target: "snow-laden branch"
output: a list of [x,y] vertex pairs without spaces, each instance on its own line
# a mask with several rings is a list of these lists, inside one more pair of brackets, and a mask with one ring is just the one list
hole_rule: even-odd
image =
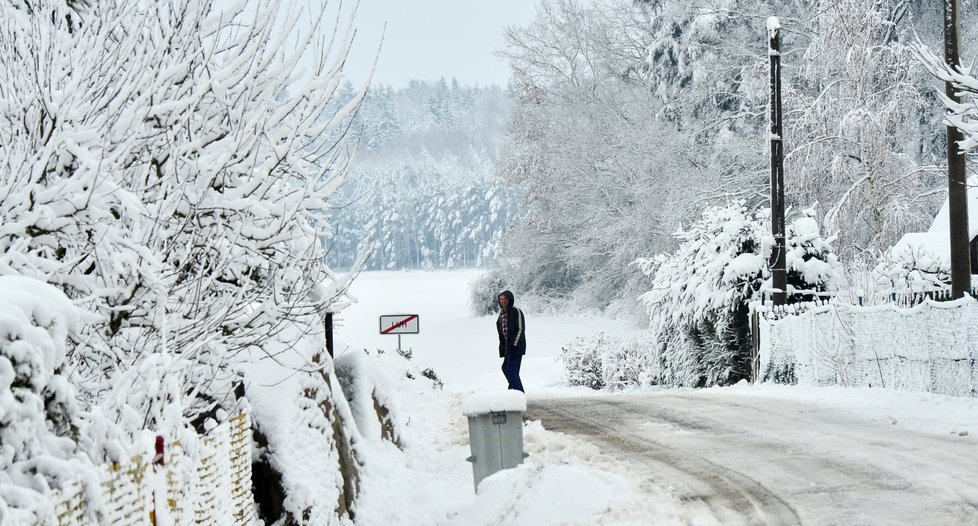
[[[101,321],[68,348],[68,362],[87,399],[97,399],[111,383],[159,352],[175,356],[165,367],[146,366],[148,371],[170,370],[184,384],[168,397],[198,392],[201,400],[222,399],[240,364],[259,350],[290,345],[302,332],[321,327],[321,314],[343,308],[348,281],[325,268],[319,235],[330,230],[329,207],[346,174],[345,126],[362,101],[365,89],[338,104],[337,97],[353,32],[347,15],[332,22],[325,4],[309,12],[282,8],[272,0],[217,5],[207,0],[167,0],[147,3],[110,0],[87,6],[81,18],[58,0],[41,0],[24,9],[18,3],[0,2],[0,251],[0,274],[22,274],[48,281],[100,316]],[[170,402],[149,395],[115,399],[118,421],[129,419],[125,404],[140,404],[137,414],[150,416],[126,423],[134,428],[152,426]]]

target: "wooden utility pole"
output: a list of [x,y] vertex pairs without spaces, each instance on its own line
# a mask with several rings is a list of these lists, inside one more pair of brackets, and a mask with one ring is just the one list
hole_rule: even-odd
[[326,312],[324,319],[325,343],[327,351],[331,358],[334,356],[334,322],[333,318],[334,314],[331,312]]
[[780,23],[777,17],[768,17],[767,24],[769,43],[770,73],[770,138],[771,160],[771,226],[775,244],[772,250],[770,264],[772,275],[772,284],[775,291],[772,298],[774,305],[785,305],[787,296],[787,282],[785,236],[785,208],[784,197],[783,142],[780,48]]
[[[959,145],[964,139],[962,132],[954,126],[948,125],[947,130],[949,228],[951,267],[951,286],[952,298],[956,299],[964,296],[971,289],[971,272],[967,180],[965,165],[965,157]],[[959,47],[960,37],[959,0],[944,0],[945,62],[955,70],[960,70]],[[946,82],[946,96],[953,101],[961,103],[952,82]]]

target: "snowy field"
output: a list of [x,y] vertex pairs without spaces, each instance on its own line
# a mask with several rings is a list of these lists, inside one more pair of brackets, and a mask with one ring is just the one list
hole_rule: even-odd
[[[421,334],[403,336],[403,347],[412,349],[414,366],[433,369],[446,384],[443,390],[433,390],[428,382],[409,380],[392,367],[383,368],[394,391],[396,407],[404,430],[403,452],[391,447],[369,457],[357,519],[362,524],[420,525],[715,524],[716,520],[699,508],[686,504],[667,485],[652,483],[633,464],[622,462],[612,453],[575,437],[545,430],[539,421],[525,424],[525,449],[530,455],[523,467],[498,473],[482,482],[478,495],[473,492],[466,421],[461,411],[461,400],[471,393],[504,388],[492,316],[473,317],[467,304],[469,283],[478,275],[475,271],[422,273],[418,272],[363,273],[351,289],[359,303],[344,311],[341,327],[337,328],[338,353],[367,349],[382,365],[391,363],[398,338],[379,335],[378,315],[387,314],[419,314]],[[873,389],[818,388],[740,385],[732,388],[685,392],[694,397],[734,396],[738,404],[762,408],[771,401],[824,408],[876,427],[942,435],[968,444],[978,432],[978,403],[973,399]],[[604,331],[610,334],[627,334],[637,330],[622,323],[597,316],[536,316],[527,314],[528,349],[522,373],[530,401],[566,397],[614,398],[621,396],[562,386],[559,357],[561,346],[576,337]],[[660,390],[631,396],[671,396],[680,390]],[[377,348],[386,351],[382,358],[377,356]]]

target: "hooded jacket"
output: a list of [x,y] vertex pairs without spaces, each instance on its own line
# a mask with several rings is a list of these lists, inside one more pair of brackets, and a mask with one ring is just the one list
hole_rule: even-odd
[[[507,311],[501,312],[496,321],[496,326],[499,339],[499,357],[512,356],[520,356],[525,355],[526,349],[525,326],[524,316],[521,310],[515,307],[515,300],[512,292],[506,290],[499,294],[508,298],[509,304]],[[507,316],[507,322],[508,334],[503,335],[501,319],[503,315]]]

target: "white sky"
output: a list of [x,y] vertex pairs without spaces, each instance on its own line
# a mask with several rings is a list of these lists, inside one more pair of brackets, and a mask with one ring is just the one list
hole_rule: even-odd
[[365,79],[383,34],[384,40],[373,82],[402,87],[411,79],[430,80],[457,78],[462,84],[506,84],[510,76],[507,61],[495,55],[495,51],[503,47],[503,30],[508,25],[529,23],[533,16],[537,0],[361,0],[356,20],[357,36],[345,69],[353,84],[359,84]]

